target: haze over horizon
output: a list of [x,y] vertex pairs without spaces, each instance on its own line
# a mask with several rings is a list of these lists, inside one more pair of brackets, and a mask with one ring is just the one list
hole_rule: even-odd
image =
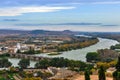
[[82,31],[86,31],[93,32],[91,31],[100,32],[120,32],[120,0],[66,0],[62,1],[58,0],[5,0],[0,2],[0,29],[11,29],[30,30],[40,29],[45,30],[55,30],[59,31],[63,30]]

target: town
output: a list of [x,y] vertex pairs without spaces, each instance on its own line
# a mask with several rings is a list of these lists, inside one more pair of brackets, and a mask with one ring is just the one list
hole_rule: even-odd
[[[40,30],[41,31],[36,31],[36,32],[34,31],[35,33],[29,34],[30,33],[25,34],[21,34],[21,33],[17,35],[16,34],[9,36],[11,35],[4,36],[2,35],[1,39],[0,37],[0,54],[9,53],[24,53],[29,50],[32,49],[36,51],[36,54],[43,53],[47,53],[56,52],[65,51],[73,49],[83,48],[89,46],[98,42],[98,39],[94,37],[89,38],[89,37],[78,36],[74,36],[73,34],[68,31],[67,30],[64,34],[60,34],[63,32],[59,32],[59,34],[55,34],[58,32],[55,32],[55,33],[51,31],[50,33],[49,31],[50,35],[46,34],[48,33],[42,34],[41,35],[38,33],[42,31]],[[29,54],[33,54],[35,53],[31,53]],[[37,35],[35,36],[34,36],[35,34]],[[43,32],[45,32],[44,30]],[[69,33],[71,34],[68,34]],[[37,34],[36,33],[37,32]]]
[[[69,52],[74,50],[74,51],[95,45],[101,42],[101,39],[97,38],[94,34],[94,33],[90,36],[81,35],[86,33],[76,32],[69,32],[73,34],[69,34],[68,35],[69,31],[66,31],[63,36],[63,34],[55,34],[51,30],[50,35],[49,35],[45,33],[41,35],[42,34],[38,34],[42,31],[38,31],[37,29],[37,33],[35,37],[33,32],[32,35],[28,33],[23,35],[23,33],[12,35],[14,34],[7,36],[8,35],[1,36],[0,41],[1,46],[0,49],[0,79],[3,80],[37,80],[77,80],[81,79],[82,80],[85,78],[84,75],[90,77],[94,80],[98,79],[97,75],[101,74],[98,72],[99,68],[100,70],[104,71],[102,74],[104,76],[104,72],[106,75],[106,78],[106,79],[111,80],[112,80],[112,74],[119,68],[115,68],[115,66],[119,66],[119,58],[118,58],[120,50],[120,46],[119,44],[113,45],[109,47],[111,49],[97,49],[97,52],[88,52],[86,55],[86,61],[88,62],[84,62],[79,60],[74,60],[61,57],[52,57],[57,55],[66,54],[63,52]],[[10,59],[19,59],[19,61],[16,66],[12,63]],[[40,54],[46,54],[51,57],[39,56],[36,56]],[[34,67],[31,67],[31,61],[35,61]],[[108,35],[106,36],[110,36],[112,35]],[[103,39],[103,43],[105,39]],[[105,78],[105,77],[103,77],[101,78]],[[91,76],[88,75],[90,74]]]
[[[68,76],[73,79],[73,75],[78,74],[72,66],[75,65],[76,65],[76,69],[79,70],[80,65],[83,64],[83,66],[88,66],[88,65],[80,61],[68,60],[69,59],[59,58],[51,58],[40,56],[35,56],[35,54],[46,54],[51,56],[58,55],[62,54],[62,52],[67,51],[69,51],[84,48],[95,44],[100,41],[97,38],[93,37],[76,36],[72,34],[68,34],[69,32],[70,31],[66,31],[64,35],[62,34],[61,35],[55,34],[51,31],[50,33],[52,34],[48,35],[44,34],[41,35],[37,32],[40,35],[35,36],[34,35],[34,34],[28,36],[28,33],[23,35],[23,33],[13,35],[2,35],[0,39],[0,65],[2,66],[0,66],[2,73],[1,71],[1,76],[5,76],[3,77],[0,78],[7,79],[11,78],[11,80],[20,80],[24,79],[25,80],[30,80],[26,78],[33,78],[53,80],[58,78],[59,79],[63,78],[65,79],[69,79]],[[14,66],[9,60],[9,58],[13,58],[21,59],[18,64],[18,66]],[[30,60],[32,61],[36,61],[36,63],[33,68],[28,65],[30,65]],[[5,71],[5,75],[3,73],[4,69]],[[73,64],[70,62],[74,62],[74,64]],[[22,72],[20,71],[21,69],[22,71]],[[59,33],[63,33],[61,32],[60,32]],[[11,71],[12,68],[12,73]],[[57,74],[62,74],[60,75]],[[40,30],[39,32],[41,32]],[[5,65],[4,63],[5,61]],[[25,71],[25,75],[24,73]],[[49,64],[50,63],[52,64]],[[56,64],[57,63],[59,64]],[[27,73],[29,74],[26,74]],[[29,76],[30,75],[32,76]]]

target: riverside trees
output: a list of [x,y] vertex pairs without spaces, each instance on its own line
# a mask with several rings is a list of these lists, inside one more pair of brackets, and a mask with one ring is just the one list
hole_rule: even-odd
[[23,67],[23,69],[28,67],[30,64],[30,60],[28,59],[21,59],[18,64],[22,69]]
[[5,68],[12,66],[11,65],[13,64],[7,60],[9,59],[3,58],[1,59],[0,60],[0,68],[6,67]]
[[72,42],[60,44],[58,47],[57,45],[57,51],[59,52],[63,51],[67,51],[71,50],[84,48],[92,45],[97,43],[99,40],[97,38],[94,38],[90,39],[86,41],[80,42],[82,41]]
[[72,60],[61,58],[51,58],[53,59],[48,60],[50,59],[45,59],[40,61],[35,64],[35,68],[42,68],[43,69],[44,68],[45,69],[50,66],[55,67],[67,67],[72,70],[79,71],[84,71],[86,67],[92,68],[93,66],[89,64],[83,63],[85,62]]
[[86,56],[87,62],[98,61],[99,59],[99,54],[95,52],[88,52]]

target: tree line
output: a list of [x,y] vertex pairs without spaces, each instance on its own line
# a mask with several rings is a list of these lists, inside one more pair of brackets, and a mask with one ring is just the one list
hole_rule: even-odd
[[83,42],[79,42],[69,43],[59,44],[61,45],[57,46],[57,51],[67,51],[71,50],[78,49],[82,48],[87,47],[96,43],[99,41],[96,37],[95,39],[88,40]]
[[[35,64],[35,68],[46,69],[48,69],[46,68],[50,66],[55,67],[67,67],[72,70],[79,71],[84,71],[86,67],[91,68],[89,69],[93,68],[93,65],[89,64],[84,63],[86,62],[71,60],[67,59],[60,57],[62,58],[55,58],[47,59],[43,59],[39,61]],[[30,60],[28,59],[21,59],[18,64],[20,68],[24,69],[29,67],[30,65]],[[11,66],[13,64],[7,59],[1,59],[0,62],[0,66],[1,68],[6,67],[6,68]]]

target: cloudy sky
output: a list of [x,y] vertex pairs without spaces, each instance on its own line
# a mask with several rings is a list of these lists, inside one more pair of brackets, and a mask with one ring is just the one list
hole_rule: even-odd
[[83,31],[100,31],[104,32],[106,31],[111,32],[116,32],[120,31],[120,0],[1,0],[0,3],[0,29],[12,29],[33,30],[37,29],[52,30],[64,30]]

